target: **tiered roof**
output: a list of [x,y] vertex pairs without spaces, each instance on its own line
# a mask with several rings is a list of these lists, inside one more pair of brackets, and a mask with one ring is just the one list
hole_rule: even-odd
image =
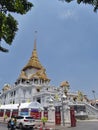
[[[23,68],[19,77],[19,78],[27,80],[25,79],[31,79],[35,78],[35,77],[39,79],[39,78],[45,80],[51,80],[49,79],[48,79],[45,68],[42,66],[38,58],[38,56],[36,48],[36,39],[34,42],[34,48],[32,54],[32,55],[29,60],[25,67]],[[37,69],[37,71],[28,77],[25,72],[27,69],[33,69],[31,68]]]

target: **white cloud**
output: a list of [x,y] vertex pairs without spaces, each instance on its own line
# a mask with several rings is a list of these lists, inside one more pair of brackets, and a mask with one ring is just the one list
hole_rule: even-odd
[[67,19],[65,20],[69,19],[72,19],[77,20],[78,18],[78,16],[74,10],[71,10],[67,9],[69,10],[64,10],[61,15],[60,13],[59,16],[61,19]]

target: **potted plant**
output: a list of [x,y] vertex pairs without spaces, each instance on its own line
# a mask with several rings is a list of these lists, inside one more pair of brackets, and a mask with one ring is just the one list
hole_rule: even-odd
[[45,123],[48,121],[47,117],[42,117],[41,120],[43,124],[43,127],[45,127]]

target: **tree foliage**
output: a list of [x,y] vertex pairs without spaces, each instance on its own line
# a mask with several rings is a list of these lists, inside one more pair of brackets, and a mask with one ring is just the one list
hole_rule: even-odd
[[[0,0],[0,41],[1,43],[1,40],[3,40],[9,45],[11,45],[15,36],[16,33],[18,29],[18,21],[10,14],[13,13],[17,13],[22,15],[27,13],[31,8],[34,5],[31,3],[27,1],[29,0]],[[0,51],[4,52],[8,52],[8,50],[7,49],[2,47],[1,44],[0,42],[0,45]]]
[[[94,12],[97,12],[98,8],[98,0],[76,0],[78,4],[82,3],[87,4],[89,4],[93,6],[94,8]],[[69,3],[75,0],[61,0],[59,1],[64,1]]]

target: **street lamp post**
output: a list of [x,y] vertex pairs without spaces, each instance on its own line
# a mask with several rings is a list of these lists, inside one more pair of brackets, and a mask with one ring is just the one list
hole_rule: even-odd
[[95,90],[92,90],[93,96],[94,96],[95,104],[96,106],[96,101]]
[[67,95],[68,89],[69,91],[69,86],[70,86],[68,81],[63,81],[65,82],[62,82],[60,86],[61,88],[62,95],[61,98],[62,112],[62,116],[63,126],[65,126],[65,122],[64,115],[65,111],[64,113],[64,99],[68,98],[66,97]]

